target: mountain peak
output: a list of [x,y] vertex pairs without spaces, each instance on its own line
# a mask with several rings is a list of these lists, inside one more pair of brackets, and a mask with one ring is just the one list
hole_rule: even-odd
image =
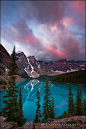
[[36,60],[34,56],[30,56],[28,57],[30,61],[35,62]]

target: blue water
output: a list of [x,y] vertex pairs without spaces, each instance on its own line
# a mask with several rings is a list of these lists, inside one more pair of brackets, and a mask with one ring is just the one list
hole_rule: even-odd
[[[23,82],[16,82],[16,84],[18,87],[19,90],[21,86],[22,92],[22,97],[23,105],[23,109],[24,117],[28,120],[26,121],[30,121],[34,120],[34,119],[36,112],[36,99],[37,101],[36,97],[37,89],[39,89],[40,93],[41,103],[40,101],[41,107],[41,114],[42,112],[42,107],[43,103],[44,91],[45,81],[46,81],[45,79],[41,79],[37,80],[38,79],[34,79],[30,80],[27,80]],[[68,97],[68,91],[69,85],[67,84],[53,83],[49,82],[50,89],[51,95],[52,98],[53,96],[55,101],[54,104],[55,108],[56,116],[57,117],[63,114],[64,110],[68,111],[67,110],[67,106],[68,102],[67,103]],[[6,106],[5,105],[3,102],[4,98],[3,97],[6,93],[6,91],[1,91],[0,93],[1,99],[1,103],[0,112],[2,108]],[[75,100],[77,92],[77,86],[79,85],[71,85],[72,89],[72,91],[74,99]],[[86,88],[85,86],[81,86],[83,100],[86,96],[85,92]]]

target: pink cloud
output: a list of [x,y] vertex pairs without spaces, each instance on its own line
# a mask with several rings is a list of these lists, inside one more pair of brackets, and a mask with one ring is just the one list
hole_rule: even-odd
[[76,12],[85,12],[85,0],[81,1],[72,1],[73,11]]
[[62,59],[63,55],[64,57],[66,53],[59,52],[57,49],[55,49],[52,47],[48,45],[47,48],[47,49],[53,53],[54,53],[61,57]]
[[61,23],[65,26],[66,30],[69,24],[73,24],[74,22],[72,17],[66,17],[65,19],[60,22],[63,22]]
[[57,105],[56,108],[59,108],[60,106],[61,105]]
[[26,39],[18,38],[16,38],[16,41],[20,41],[31,44],[33,43],[34,44],[38,44],[41,40],[42,39],[37,39],[35,36],[30,34],[30,35],[27,36]]
[[63,100],[60,105],[66,105],[67,103]]
[[82,1],[73,1],[69,2],[69,6],[71,7],[71,11],[70,15],[73,19],[75,24],[80,26],[85,27],[85,1],[84,0]]
[[57,105],[56,108],[60,108],[59,107],[67,104],[67,102],[63,100],[60,104],[61,105]]

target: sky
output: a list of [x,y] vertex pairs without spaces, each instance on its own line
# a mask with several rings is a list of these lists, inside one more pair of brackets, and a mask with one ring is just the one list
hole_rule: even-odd
[[82,1],[1,1],[1,44],[5,47],[7,51],[11,54],[14,46],[14,44],[16,48],[16,52],[21,51],[25,53],[27,57],[30,56],[35,56],[36,60],[41,60],[46,62],[53,61],[57,61],[61,59],[73,60],[78,61],[84,61],[86,52],[85,40],[85,2],[84,0]]

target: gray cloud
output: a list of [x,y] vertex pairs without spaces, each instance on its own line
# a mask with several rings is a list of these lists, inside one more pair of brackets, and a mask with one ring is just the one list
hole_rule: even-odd
[[58,22],[62,19],[65,14],[65,4],[62,0],[61,2],[59,1],[29,1],[27,2],[23,2],[20,6],[20,7],[22,11],[28,19],[34,19],[39,23],[44,24],[48,24],[46,25],[50,24],[53,24],[58,21]]

